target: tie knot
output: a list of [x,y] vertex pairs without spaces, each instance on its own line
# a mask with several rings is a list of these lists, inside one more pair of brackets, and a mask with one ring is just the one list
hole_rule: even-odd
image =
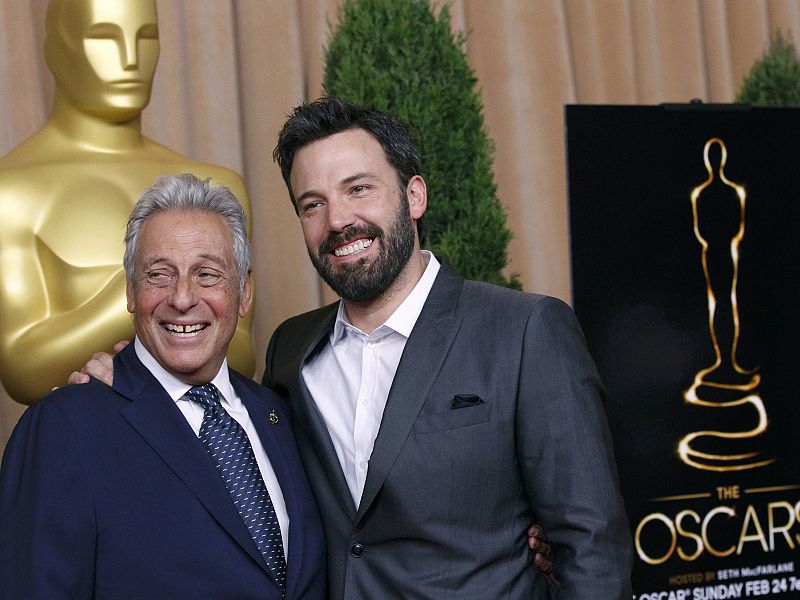
[[208,383],[198,386],[194,386],[186,392],[186,396],[206,409],[216,406],[220,406],[219,391],[212,383]]

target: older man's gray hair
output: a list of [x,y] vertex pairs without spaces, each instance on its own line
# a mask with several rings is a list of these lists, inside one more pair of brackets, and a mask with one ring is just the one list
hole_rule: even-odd
[[208,179],[202,180],[191,174],[186,173],[178,175],[160,177],[154,185],[144,191],[133,208],[126,227],[124,265],[127,280],[130,284],[135,285],[134,271],[136,250],[141,229],[149,218],[158,213],[168,211],[200,211],[219,215],[229,227],[233,237],[233,253],[239,279],[239,289],[242,294],[246,277],[251,265],[251,257],[247,234],[247,222],[242,206],[230,190],[223,186],[212,186]]

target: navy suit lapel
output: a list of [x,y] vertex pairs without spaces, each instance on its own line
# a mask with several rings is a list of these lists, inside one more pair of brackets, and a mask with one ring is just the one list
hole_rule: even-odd
[[177,407],[159,383],[137,358],[132,343],[114,358],[114,390],[132,402],[120,410],[121,415],[191,491],[220,525],[230,535],[269,573],[268,569],[231,499],[213,461]]
[[448,351],[460,326],[461,318],[455,313],[464,279],[443,263],[421,313],[406,344],[390,390],[380,427],[369,463],[368,473],[357,516],[358,521],[367,512],[388,474],[409,434],[436,377],[441,369]]
[[286,597],[292,597],[302,566],[302,559],[305,553],[303,545],[304,513],[302,504],[303,494],[299,487],[303,480],[304,474],[302,465],[291,452],[293,441],[290,418],[277,403],[270,403],[257,397],[244,382],[240,375],[231,371],[231,380],[236,392],[246,407],[281,488],[290,523],[289,531],[287,564]]

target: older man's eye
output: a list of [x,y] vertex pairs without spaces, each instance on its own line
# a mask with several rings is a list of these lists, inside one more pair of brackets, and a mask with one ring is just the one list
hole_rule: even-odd
[[173,279],[169,273],[162,271],[151,271],[146,273],[146,281],[150,284],[159,287],[163,287],[169,285]]
[[200,271],[196,276],[196,280],[201,286],[205,287],[209,287],[214,285],[220,282],[224,278],[222,274],[218,272],[214,271]]

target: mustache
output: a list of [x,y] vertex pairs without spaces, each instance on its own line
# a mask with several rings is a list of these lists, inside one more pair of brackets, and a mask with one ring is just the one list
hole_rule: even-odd
[[383,230],[376,225],[362,225],[360,226],[353,226],[346,229],[340,233],[329,235],[326,239],[322,241],[318,249],[319,256],[323,256],[333,251],[333,249],[339,246],[350,242],[360,237],[379,238],[383,238]]

